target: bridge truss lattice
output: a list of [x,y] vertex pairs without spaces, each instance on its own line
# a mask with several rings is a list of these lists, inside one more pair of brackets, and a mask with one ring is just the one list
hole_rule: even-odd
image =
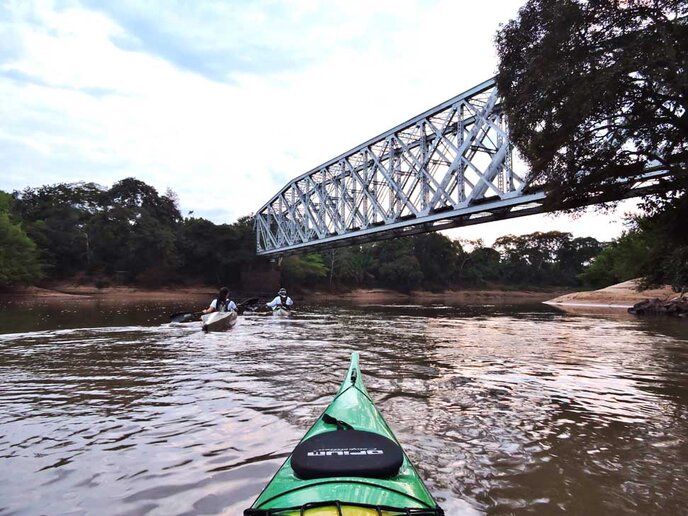
[[[291,181],[257,212],[255,218],[258,255],[284,254],[317,247],[330,247],[475,224],[543,212],[544,190],[530,185],[524,164],[517,170],[508,131],[508,124],[502,109],[494,80],[488,80],[329,161]],[[651,186],[652,181],[667,174],[667,170],[657,166],[636,177],[628,178],[622,182],[628,187],[624,197],[633,197]],[[599,202],[591,192],[590,203]]]
[[297,251],[305,247],[328,246],[442,229],[534,213],[540,210],[544,194],[537,192],[526,194],[527,173],[515,171],[512,145],[509,140],[507,121],[501,110],[497,89],[493,80],[488,80],[329,161],[291,181],[256,213],[257,252],[260,256]]

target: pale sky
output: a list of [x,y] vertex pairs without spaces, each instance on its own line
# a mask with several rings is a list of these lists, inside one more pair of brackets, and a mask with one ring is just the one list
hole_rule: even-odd
[[[168,187],[177,193],[183,216],[190,212],[218,223],[230,223],[257,210],[291,179],[493,76],[498,68],[493,39],[500,24],[514,17],[523,0],[485,0],[478,2],[451,0],[196,0],[44,0],[2,0],[0,10],[0,190],[8,191],[63,182],[92,181],[107,187],[126,177],[136,177],[164,193]],[[574,221],[567,217],[534,216],[449,231],[451,238],[482,238],[489,244],[498,236],[556,229],[605,240],[620,236],[625,205],[612,216],[588,215]]]

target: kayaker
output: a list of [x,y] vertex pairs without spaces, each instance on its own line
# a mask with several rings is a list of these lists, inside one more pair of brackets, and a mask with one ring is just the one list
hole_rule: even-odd
[[213,299],[208,308],[202,311],[204,314],[211,313],[217,311],[223,312],[231,310],[237,311],[237,306],[234,301],[229,299],[229,289],[226,287],[222,287],[219,291],[217,298]]
[[280,288],[276,297],[270,302],[265,304],[269,309],[274,309],[279,306],[289,309],[293,304],[293,300],[288,296],[285,288]]

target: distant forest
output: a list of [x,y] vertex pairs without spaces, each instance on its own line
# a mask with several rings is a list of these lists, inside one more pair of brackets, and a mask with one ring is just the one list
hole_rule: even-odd
[[[59,184],[0,194],[0,287],[8,287],[57,280],[74,280],[103,286],[126,284],[153,287],[191,284],[224,285],[249,291],[256,286],[249,284],[252,271],[277,266],[268,259],[256,257],[253,217],[246,216],[231,224],[215,224],[207,219],[181,216],[176,194],[170,190],[161,195],[152,187],[137,179],[126,178],[107,188],[91,183]],[[438,291],[449,288],[476,288],[488,286],[509,288],[600,287],[642,275],[658,238],[656,231],[642,219],[630,222],[629,231],[616,242],[602,243],[593,238],[574,238],[567,232],[536,232],[521,236],[506,235],[496,240],[491,248],[479,241],[456,241],[436,232],[313,253],[288,256],[280,262],[281,284],[291,288],[343,289],[357,287],[376,287],[407,291],[420,288]]]

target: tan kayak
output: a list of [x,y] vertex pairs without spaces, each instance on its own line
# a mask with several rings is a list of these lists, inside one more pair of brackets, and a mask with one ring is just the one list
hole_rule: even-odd
[[206,314],[201,317],[202,323],[202,328],[204,332],[213,331],[224,331],[228,330],[234,326],[238,317],[237,312],[231,310],[224,312],[213,312],[209,314]]

